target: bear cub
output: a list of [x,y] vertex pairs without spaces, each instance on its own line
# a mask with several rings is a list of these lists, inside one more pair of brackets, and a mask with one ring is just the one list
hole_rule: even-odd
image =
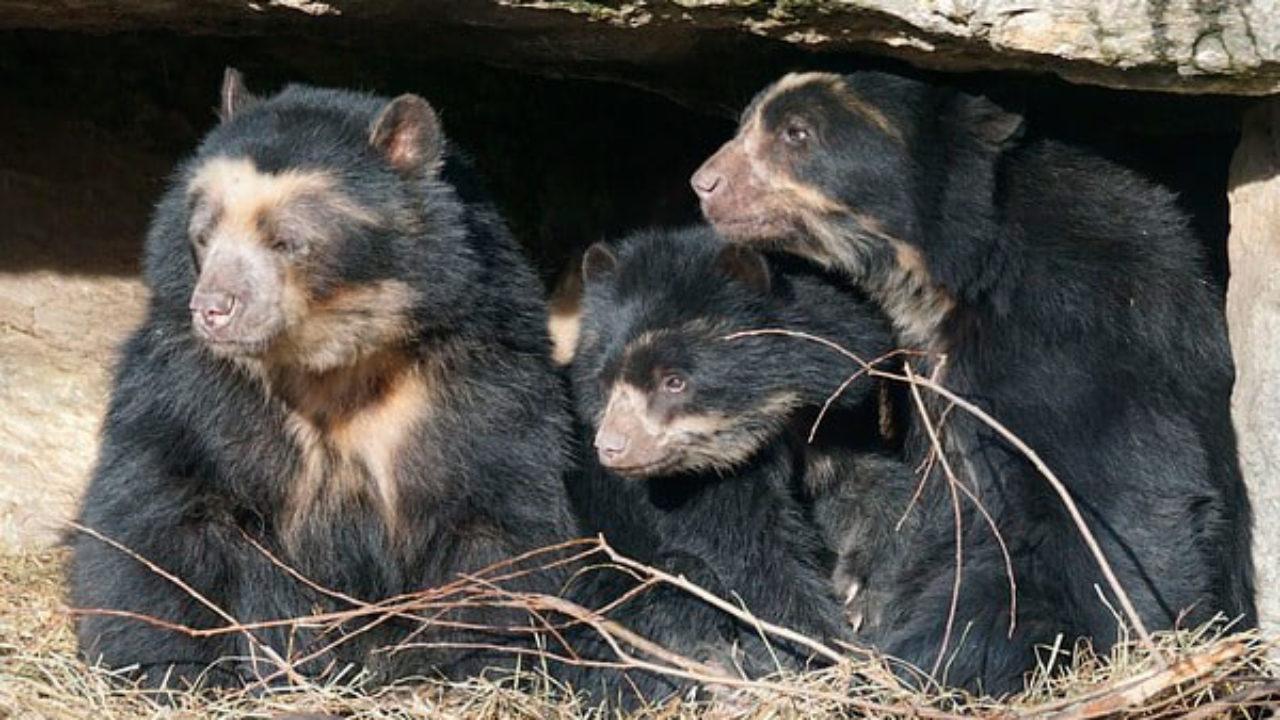
[[[875,420],[828,430],[820,446],[807,445],[808,418],[858,366],[826,346],[777,335],[727,336],[745,331],[782,328],[821,336],[872,360],[893,347],[885,320],[859,297],[796,263],[771,263],[755,251],[725,244],[708,228],[641,232],[613,245],[594,244],[584,256],[581,324],[571,369],[576,405],[596,463],[585,471],[573,494],[589,531],[602,533],[620,552],[660,567],[675,562],[690,578],[725,596],[736,595],[760,618],[826,641],[851,635],[840,605],[849,586],[891,582],[892,554],[903,551],[894,526],[912,492],[911,474],[898,463],[866,451]],[[753,627],[719,628],[718,643],[744,651],[735,661],[751,674],[777,668]],[[863,418],[875,400],[874,383],[866,378],[853,382],[836,404],[835,414]],[[665,618],[664,630],[677,637],[706,637],[709,626],[697,614]],[[807,648],[769,637],[778,657],[794,668],[810,660]],[[830,580],[833,550],[841,551],[836,574],[845,586],[839,594]],[[880,616],[867,607],[856,614]]]

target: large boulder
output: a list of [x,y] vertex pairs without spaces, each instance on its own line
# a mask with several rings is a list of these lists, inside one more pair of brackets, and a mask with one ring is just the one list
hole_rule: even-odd
[[717,32],[755,33],[819,51],[859,50],[897,56],[936,68],[1050,71],[1072,81],[1122,88],[1198,93],[1267,94],[1280,90],[1280,12],[1274,0],[1207,2],[1196,0],[675,0],[379,0],[66,0],[54,4],[38,0],[0,3],[0,28],[27,28],[103,32],[165,28],[187,33],[250,34],[289,32],[329,35],[359,42],[362,37],[418,49],[448,49],[505,63],[580,66],[620,61],[655,63],[688,53],[701,37]]
[[1233,415],[1238,434],[1241,462],[1249,487],[1255,513],[1254,547],[1260,610],[1265,628],[1280,630],[1280,500],[1280,97],[1263,102],[1246,115],[1240,144],[1232,161],[1229,193],[1231,228],[1228,244],[1231,276],[1227,297],[1227,311],[1237,375],[1233,398]]

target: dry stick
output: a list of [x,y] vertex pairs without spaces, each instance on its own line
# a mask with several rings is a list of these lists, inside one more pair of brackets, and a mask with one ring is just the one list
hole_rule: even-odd
[[[1111,590],[1119,600],[1129,621],[1138,633],[1143,643],[1158,661],[1167,666],[1168,660],[1161,649],[1156,645],[1127,593],[1121,585],[1110,564],[1066,487],[1034,450],[1005,426],[980,408],[936,382],[918,377],[914,383],[931,390],[956,404],[992,429],[1023,454],[1049,483],[1064,505],[1103,574]],[[725,339],[759,335],[782,335],[811,341],[825,346],[863,365],[867,364],[855,354],[832,341],[809,333],[779,329],[764,329],[734,333]],[[906,376],[871,368],[867,371],[872,376],[904,382],[913,382]]]
[[1241,689],[1216,701],[1212,701],[1184,715],[1182,720],[1202,720],[1213,717],[1221,717],[1225,711],[1245,708],[1258,703],[1260,699],[1268,697],[1280,697],[1280,680],[1273,680]]
[[[576,656],[569,658],[545,651],[479,643],[452,642],[442,641],[427,643],[412,643],[412,639],[433,626],[459,630],[496,631],[514,633],[537,632],[522,626],[490,626],[481,624],[442,620],[440,616],[447,612],[469,606],[482,607],[521,607],[533,614],[558,638],[563,646],[573,653],[573,649],[556,631],[554,627],[526,603],[508,600],[502,602],[482,601],[473,603],[465,601],[442,603],[437,613],[432,618],[409,614],[400,608],[415,608],[416,602],[411,598],[397,605],[367,608],[372,611],[381,613],[374,620],[353,631],[341,634],[337,639],[295,660],[295,664],[301,665],[324,656],[357,636],[368,632],[393,618],[407,618],[423,624],[395,647],[391,651],[414,648],[439,648],[486,649],[509,652],[518,655],[541,655],[568,663],[576,662]],[[488,594],[509,598],[515,596],[494,586],[496,591]],[[360,611],[345,614],[345,619],[350,619],[368,614]],[[266,683],[278,677],[279,673],[275,673],[260,681]],[[480,584],[488,584],[484,581],[463,576],[463,579]]]
[[[716,684],[790,696],[799,696],[858,708],[877,715],[906,714],[942,720],[960,717],[951,713],[901,704],[887,705],[862,700],[843,694],[794,687],[779,683],[739,679],[670,652],[635,634],[613,621],[596,617],[580,606],[561,599],[542,596],[510,594],[526,605],[543,602],[559,612],[575,616],[595,628],[624,662],[616,663],[576,660],[578,664],[614,668],[639,669],[687,679],[704,684]],[[683,588],[743,619],[750,620],[752,616],[704,591],[686,580],[668,575],[618,555],[601,539],[600,544],[605,552],[636,573],[655,573],[659,579]],[[546,655],[546,651],[473,643],[431,643],[425,647],[485,648],[516,654]],[[677,667],[667,667],[635,658],[620,647],[615,635],[642,650],[673,663]],[[111,543],[159,574],[169,579],[194,597],[203,600],[193,589],[118,543]],[[784,629],[757,621],[759,627],[822,651],[824,646]],[[405,596],[409,605],[420,595],[440,596],[436,590]],[[361,615],[380,608],[369,607],[349,612],[353,615]],[[465,588],[465,582],[454,582],[449,586]],[[575,663],[574,659],[550,655],[569,663]],[[304,680],[294,673],[293,677],[300,685]],[[837,662],[846,660],[836,655]],[[160,625],[171,625],[159,620]],[[235,619],[226,616],[233,624]]]
[[1228,661],[1239,657],[1249,651],[1246,643],[1236,641],[1224,644],[1207,652],[1180,659],[1162,668],[1146,672],[1114,687],[1100,697],[1085,699],[1051,715],[1044,715],[1045,708],[1038,708],[1037,713],[1052,720],[1077,720],[1113,716],[1126,710],[1137,707],[1169,688],[1212,672],[1218,666]]
[[[272,562],[297,580],[321,593],[358,605],[358,610],[315,616],[306,619],[314,622],[323,616],[338,622],[378,612],[379,616],[373,621],[294,661],[288,668],[292,668],[323,656],[338,646],[394,617],[414,619],[429,624],[443,624],[438,617],[429,619],[407,614],[400,608],[411,608],[416,604],[414,595],[399,596],[408,601],[399,605],[383,602],[376,605],[363,602],[342,593],[328,589],[309,579],[282,561],[246,534],[246,539]],[[579,615],[579,621],[592,625],[621,656],[638,664],[640,668],[664,673],[662,668],[630,657],[607,635],[611,632],[641,650],[687,670],[702,671],[707,680],[723,683],[733,678],[723,677],[712,669],[673,653],[630,631],[615,622],[602,619],[594,621]],[[475,576],[462,576],[459,580],[444,587],[459,586],[465,588],[467,583],[489,586],[500,596],[518,599],[507,605],[518,605],[535,614],[573,656],[567,657],[551,654],[552,658],[568,663],[582,663],[568,642],[555,631],[555,627],[539,615],[528,601],[518,601],[519,596],[502,590],[490,582]],[[613,557],[617,557],[602,539],[576,540],[537,550],[484,568],[480,573],[511,565],[518,561],[573,545],[590,545],[591,549],[572,558],[555,562],[538,569],[559,565],[604,549]],[[528,650],[477,643],[441,643],[401,644],[397,648],[422,647],[452,647],[506,651],[518,654],[531,654]],[[142,620],[154,620],[157,624],[190,634],[202,633],[202,631],[137,615]],[[535,596],[553,608],[562,611],[567,602],[545,596]],[[264,622],[256,625],[265,627],[297,624],[299,619]],[[463,623],[447,623],[452,627],[477,630],[494,629],[486,626]],[[446,604],[440,608],[441,614],[466,604]],[[449,596],[437,588],[427,592],[434,597]],[[261,680],[264,684],[278,677],[283,671],[278,671]],[[652,585],[646,583],[626,594],[631,596]],[[534,570],[499,576],[505,579],[521,576]],[[229,628],[217,628],[210,634],[228,632]],[[753,618],[749,613],[743,613],[746,618]],[[482,603],[493,607],[497,603]],[[622,601],[615,601],[609,605],[613,606]],[[527,628],[509,628],[518,631]]]
[[[492,607],[505,604],[481,600],[440,601],[431,603],[432,608],[438,606],[437,612],[429,617],[411,614],[409,610],[425,607],[412,596],[403,596],[398,603],[366,604],[358,609],[323,613],[301,617],[268,620],[208,628],[197,628],[130,611],[100,608],[68,608],[68,614],[119,617],[146,623],[159,628],[197,638],[214,637],[253,630],[263,630],[301,626],[328,626],[373,615],[381,618],[396,617],[458,630],[484,631],[493,630],[508,632],[535,632],[526,627],[512,626],[501,627],[440,619],[443,612],[468,607]],[[659,580],[652,578],[595,611],[604,613],[656,584]],[[579,622],[566,623],[565,628]],[[341,642],[335,642],[330,649]]]
[[[767,690],[790,695],[798,694],[860,707],[872,712],[900,712],[913,709],[869,703],[833,693],[819,693],[772,683],[741,680],[669,651],[628,630],[615,622],[596,616],[574,603],[553,597],[507,593],[509,597],[521,599],[521,605],[528,606],[540,602],[559,612],[576,617],[594,627],[619,656],[625,660],[625,667],[641,669],[685,678],[700,682]],[[88,528],[79,529],[119,549],[170,581],[232,624],[238,626],[238,622],[177,577],[173,576],[128,548]],[[750,619],[750,614],[742,612],[686,581],[657,571],[618,555],[601,539],[599,543],[604,551],[617,560],[622,560],[634,571],[656,573],[661,579],[701,595],[734,615]],[[615,635],[639,649],[678,666],[669,668],[635,658],[619,646]],[[832,652],[820,644],[781,628],[758,622],[760,627],[828,653]],[[274,656],[281,665],[289,668],[291,679],[301,685],[303,681],[290,664],[285,662],[269,648],[263,646],[264,651]],[[506,652],[522,652],[521,648],[458,643],[459,647],[487,647]],[[939,712],[925,712],[925,717],[950,718],[956,716]],[[379,608],[367,607],[348,613],[358,615]],[[465,586],[465,580],[449,584],[452,587]],[[440,596],[438,590],[417,595]],[[180,627],[157,619],[158,624]],[[840,662],[842,658],[836,653],[834,659]],[[574,658],[563,658],[567,662],[575,662]],[[414,596],[407,596],[411,603]],[[257,642],[250,634],[250,641]],[[193,633],[199,630],[185,629]]]
[[[614,621],[602,618],[576,603],[552,596],[530,594],[525,597],[540,603],[557,612],[577,618],[594,628],[628,667],[681,677],[705,684],[718,684],[759,691],[765,691],[792,696],[798,695],[856,707],[881,714],[909,712],[920,717],[953,718],[957,716],[945,712],[873,703],[841,694],[809,690],[766,681],[745,680],[722,672],[713,667],[670,651],[635,633]],[[618,645],[617,638],[674,666],[666,667],[636,658]],[[701,589],[681,578],[666,576],[667,580],[689,591]],[[667,575],[653,568],[641,566],[661,577]],[[749,619],[753,616],[741,611],[733,613]],[[767,630],[767,623],[758,621],[760,627]],[[613,551],[606,543],[605,551]]]
[[[244,539],[262,554],[274,565],[299,582],[323,595],[344,601],[358,608],[368,609],[371,605],[345,593],[322,586],[308,578],[291,566],[281,560],[241,528],[241,533]],[[342,632],[336,640],[328,643],[296,660],[295,664],[301,666],[311,661],[321,658],[338,647],[396,617],[406,618],[398,613],[386,612],[373,620],[350,632]],[[259,678],[256,684],[266,687],[280,675],[280,670],[265,677]],[[350,621],[351,617],[335,619],[334,624],[339,624],[345,620]]]
[[[406,614],[399,608],[415,606],[410,604],[383,607],[377,606],[347,611],[337,611],[305,616],[235,624],[210,628],[196,628],[135,612],[103,608],[69,608],[65,611],[70,615],[119,617],[141,621],[159,628],[181,633],[193,638],[207,638],[255,630],[265,630],[300,626],[324,628],[346,621],[374,615],[381,617],[388,615],[424,622],[440,624],[452,629],[467,630],[499,630],[518,632],[524,628],[512,627],[497,628],[493,626],[442,620],[438,616],[426,617]],[[469,606],[480,607],[492,607],[493,603],[480,601],[471,603],[460,601],[456,603],[441,603],[441,612]]]
[[[633,657],[619,647],[613,637],[619,638],[641,650],[696,675],[688,677],[705,682],[734,683],[737,679],[718,672],[713,668],[671,652],[632,632],[614,621],[590,616],[585,608],[552,596],[534,595],[523,596],[498,589],[494,586],[498,595],[513,599],[508,604],[533,610],[531,598],[595,628],[625,663],[621,665],[602,663],[600,667],[636,668],[671,674],[671,670]],[[119,549],[170,581],[231,623],[231,628],[197,629],[125,611],[103,611],[102,614],[130,617],[192,636],[223,634],[234,631],[247,632],[248,625],[241,624],[182,581],[125,547],[87,528],[80,528],[89,534]],[[282,668],[259,681],[265,684],[287,672],[291,680],[300,685],[304,682],[293,668],[322,656],[339,645],[391,618],[405,616],[396,608],[412,606],[411,595],[407,604],[378,607],[356,601],[362,609],[332,615],[349,619],[373,612],[381,612],[376,620],[291,663],[286,662],[271,649],[249,635],[250,639],[275,661]],[[521,655],[547,656],[571,664],[598,664],[576,657],[567,657],[545,651],[479,643],[440,642],[417,644],[401,644],[397,648],[442,648],[487,649]],[[292,575],[321,592],[346,599],[342,593],[329,591],[292,570]],[[298,624],[298,619],[259,623],[253,627]],[[478,625],[465,625],[469,629],[493,629]],[[561,643],[572,652],[571,646],[560,636]],[[474,578],[463,578],[472,582],[479,582]]]
[[393,654],[410,650],[480,650],[522,657],[532,657],[560,662],[569,665],[594,668],[626,670],[633,667],[622,661],[598,660],[564,655],[542,648],[513,646],[488,643],[462,641],[432,640],[417,642],[403,642],[389,647],[379,648],[376,652],[386,654]]
[[[932,421],[915,384],[910,384],[912,395],[921,415],[932,445],[937,448],[937,454],[947,479],[954,513],[955,553],[955,574],[945,627],[938,653],[929,674],[936,677],[948,649],[958,609],[959,596],[963,580],[963,526],[958,494],[956,488],[958,481],[942,448],[941,443],[934,429]],[[909,363],[904,363],[905,374],[910,378],[915,378]]]
[[1249,659],[1245,657],[1224,666],[1212,669],[1184,687],[1181,683],[1172,687],[1176,692],[1167,693],[1165,698],[1143,705],[1141,710],[1153,718],[1166,717],[1176,717],[1181,719],[1187,711],[1187,707],[1202,707],[1215,693],[1248,663]]
[[[1009,586],[1010,602],[1010,619],[1007,637],[1012,638],[1017,623],[1017,584],[1010,551],[997,524],[975,492],[955,474],[945,454],[940,437],[941,420],[936,428],[932,423],[918,390],[918,386],[913,382],[910,387],[914,399],[920,411],[930,438],[932,449],[942,466],[954,494],[955,488],[959,488],[973,504],[990,529],[1002,554]],[[910,378],[918,378],[911,369],[910,364],[904,364],[905,374]],[[954,403],[947,408],[955,408]]]
[[[513,571],[506,574],[488,578],[492,581],[499,581],[518,578],[536,572],[576,562],[600,551],[597,540],[593,538],[579,538],[566,541],[553,545],[535,549],[492,564],[476,571],[477,575],[486,575],[522,562],[569,548],[585,545],[587,549],[574,555],[566,557],[528,569]],[[364,603],[368,608],[376,609],[411,601],[415,604],[428,597],[447,597],[471,587],[469,581],[460,578],[443,585],[418,591],[408,592],[387,598],[374,603]]]
[[[344,601],[358,608],[381,613],[376,620],[347,635],[338,644],[370,630],[392,618],[397,618],[423,622],[429,619],[396,610],[397,606],[386,602],[372,603],[362,601],[347,594],[323,586],[307,577],[283,561],[241,529],[244,539],[261,553],[274,565],[299,582],[321,594]],[[506,566],[521,559],[547,553],[570,545],[583,544],[582,540],[574,540],[566,543],[539,549],[516,558],[483,568],[478,572],[483,573],[495,568]],[[314,615],[310,618],[332,617],[334,623],[355,619],[367,613],[338,613]],[[464,605],[449,603],[429,622],[437,622],[440,614]],[[482,629],[482,626],[469,626],[463,622],[449,625],[461,629]],[[593,546],[589,551],[572,557],[570,561],[599,551]],[[500,578],[512,578],[524,575],[530,570],[506,575]],[[401,604],[405,607],[416,607],[416,602]],[[543,569],[554,567],[556,562],[535,569]],[[462,577],[468,581],[472,578]],[[337,644],[331,644],[330,649]]]
[[[948,403],[946,407],[940,414],[937,424],[937,429],[940,436],[943,434],[947,421],[955,407],[954,403]],[[926,457],[920,462],[916,469],[917,474],[927,467],[932,468],[936,461],[937,454],[934,448],[930,446],[930,450]],[[940,364],[930,375],[930,379],[936,382],[939,372],[943,368]]]
[[[911,512],[921,500],[928,479],[936,466],[936,458],[940,455],[936,447],[931,445],[926,459],[919,464],[916,471],[920,478],[907,505],[895,525],[895,532],[900,532]],[[955,404],[949,404],[940,417],[938,424],[938,432],[940,433]]]
[[[913,510],[922,497],[927,481],[936,466],[936,460],[940,453],[940,449],[931,444],[925,458],[918,465],[914,471],[921,476],[911,498],[895,526],[895,532],[899,532]],[[947,421],[955,407],[954,403],[950,403],[942,412],[937,423],[937,433],[941,434]],[[945,366],[946,357],[944,354],[930,374],[930,379],[936,381]]]
[[[628,629],[615,621],[598,616],[580,605],[554,596],[533,594],[525,597],[531,597],[548,609],[577,618],[596,629],[602,636],[611,635],[647,654],[688,671],[698,672],[714,676],[733,677],[717,671],[714,667],[685,657],[669,650]],[[606,639],[616,652],[621,652],[618,646]]]
[[[245,634],[253,645],[259,648],[278,665],[279,669],[260,681],[265,683],[286,674],[295,683],[303,682],[295,667],[318,658],[356,637],[395,617],[436,624],[464,630],[490,630],[495,628],[478,624],[440,621],[437,617],[430,620],[399,609],[419,607],[418,600],[424,596],[445,597],[467,587],[456,581],[445,586],[411,594],[406,594],[376,603],[367,603],[314,582],[281,560],[247,534],[244,538],[273,563],[295,579],[322,594],[343,600],[357,606],[356,610],[318,614],[301,618],[293,618],[244,623],[238,621],[178,578],[160,568],[137,553],[89,528],[70,522],[73,527],[102,541],[123,552],[174,584],[228,622],[227,626],[212,628],[197,628],[130,611],[107,609],[70,609],[71,614],[88,614],[128,618],[196,638],[217,636],[235,633]],[[314,624],[335,624],[377,614],[375,620],[290,663],[252,635],[251,631]],[[553,567],[599,552],[598,543],[593,539],[578,539],[537,549],[483,568],[480,572],[491,572],[524,560],[579,545],[589,546],[587,551],[534,569],[511,573],[500,578],[519,577],[541,569]],[[466,602],[442,603],[441,613],[464,606]],[[519,633],[528,628],[508,628]],[[445,588],[450,588],[450,592],[440,592]]]
[[[1017,584],[1010,551],[996,522],[974,491],[958,479],[950,466],[940,439],[941,430],[956,405],[952,402],[944,409],[935,429],[931,422],[929,414],[913,381],[910,385],[917,405],[929,431],[931,442],[928,456],[917,471],[922,473],[911,498],[895,526],[895,532],[900,531],[911,511],[919,501],[937,460],[942,460],[951,495],[956,528],[956,573],[946,627],[939,655],[929,675],[935,675],[949,643],[957,610],[963,564],[961,515],[955,493],[958,486],[974,505],[990,529],[1001,551],[1010,588],[1010,619],[1007,635],[1011,639],[1016,627],[1017,609]],[[891,351],[864,365],[842,383],[825,401],[823,411],[845,392],[853,380],[868,372],[872,367],[897,354],[923,355],[923,352]],[[945,356],[929,377],[935,382],[945,363]],[[822,417],[821,412],[811,429],[809,439],[811,443]],[[903,363],[908,375],[912,375],[909,363]]]
[[117,617],[142,622],[158,628],[182,634],[194,638],[206,638],[235,633],[239,633],[271,626],[276,623],[291,624],[296,621],[272,621],[272,625],[251,623],[211,628],[194,628],[185,624],[175,623],[140,613],[122,610],[103,608],[66,608],[67,614],[73,616],[90,616]]
[[[594,565],[589,568],[583,568],[583,572],[590,570],[599,570],[607,567],[623,570],[639,584],[610,601],[594,610],[599,614],[604,615],[622,605],[658,584],[658,579],[651,577],[638,577],[634,571],[628,568],[619,568],[615,565],[609,564]],[[604,552],[602,548],[600,552]]]
[[[923,352],[905,349],[895,349],[875,358],[845,379],[837,389],[824,402],[811,427],[808,437],[808,442],[812,443],[820,426],[830,407],[848,388],[858,378],[868,374],[871,368],[891,358],[901,355],[919,355]],[[734,334],[725,338],[727,340],[735,339]]]
[[411,598],[399,604],[389,605],[372,605],[354,610],[329,612],[301,617],[285,618],[253,622],[237,622],[233,625],[220,626],[211,628],[195,628],[185,624],[175,623],[140,613],[115,609],[99,608],[69,608],[65,611],[70,615],[86,615],[126,618],[146,623],[162,629],[180,633],[193,638],[206,638],[257,630],[267,630],[285,627],[310,626],[322,627],[373,615],[398,617],[424,623],[431,623],[458,630],[499,630],[509,632],[517,632],[528,629],[520,627],[500,627],[440,619],[440,613],[469,606],[478,607],[495,606],[494,602],[476,601],[439,602],[439,612],[430,617],[409,614],[403,608],[421,607]]
[[[902,703],[886,704],[861,699],[845,694],[794,686],[779,682],[744,679],[720,672],[717,668],[683,669],[679,666],[704,667],[697,661],[676,654],[672,660],[679,660],[676,667],[665,666],[643,660],[625,651],[610,634],[618,630],[631,635],[623,640],[631,644],[633,638],[644,639],[612,621],[605,621],[599,625],[584,617],[581,621],[592,625],[622,660],[616,661],[576,660],[542,650],[475,643],[436,642],[396,646],[405,649],[484,649],[520,655],[542,656],[557,661],[584,667],[620,670],[641,670],[692,681],[705,685],[719,685],[753,691],[828,702],[841,706],[857,708],[876,717],[891,716],[907,716],[940,720],[960,720],[966,716],[935,709]],[[562,606],[556,611],[569,613],[569,608]]]
[[[518,633],[529,629],[521,627],[492,627],[478,624],[455,622],[444,622],[436,618],[424,618],[416,616],[407,616],[397,612],[392,608],[372,621],[350,632],[341,634],[337,639],[296,660],[296,664],[301,665],[324,656],[357,636],[368,632],[394,617],[409,617],[423,623],[421,627],[391,649],[392,653],[405,649],[424,648],[486,649],[507,652],[517,655],[531,655],[556,659],[569,663],[577,659],[566,658],[540,649],[530,649],[479,643],[453,642],[442,641],[429,643],[414,643],[409,641],[432,626],[476,631],[493,630]],[[278,673],[261,680],[264,684],[274,679]],[[561,639],[561,643],[572,653],[572,648]],[[442,608],[442,612],[457,608]],[[488,604],[492,608],[498,605]]]
[[[577,655],[572,646],[561,633],[560,628],[545,617],[533,604],[518,601],[521,595],[504,590],[499,586],[482,578],[477,577],[473,580],[482,586],[489,587],[491,591],[501,596],[507,596],[516,600],[515,606],[523,607],[529,614],[567,650],[570,655],[576,657]],[[568,629],[572,625],[566,624],[563,629]]]
[[[1258,655],[1265,657],[1266,647],[1251,643],[1249,639],[1241,636],[1227,637],[1219,636],[1197,647],[1203,641],[1208,626],[1196,630],[1188,640],[1188,649],[1193,651],[1191,655],[1178,658],[1173,665],[1181,667],[1196,665],[1204,666],[1204,672],[1195,677],[1197,683],[1190,688],[1180,688],[1177,696],[1161,703],[1167,705],[1196,692],[1210,689],[1213,683],[1221,681],[1258,661]],[[1171,674],[1167,668],[1156,667],[1128,677],[1122,677],[1085,694],[1042,703],[1035,708],[1038,714],[1045,715],[1104,701],[1110,697],[1131,692],[1136,685],[1150,685],[1150,678],[1164,672],[1164,677],[1174,677],[1177,685],[1187,680],[1179,674]],[[1240,682],[1254,682],[1274,679],[1266,676],[1234,678]],[[1143,712],[1160,712],[1160,706],[1144,705]]]
[[[325,587],[308,578],[291,566],[281,560],[241,528],[241,533],[245,540],[262,554],[274,565],[299,582],[323,595],[344,601],[358,608],[375,611],[385,610],[371,621],[350,632],[341,632],[338,638],[299,658],[294,662],[300,666],[323,657],[337,648],[358,636],[369,632],[393,618],[410,619],[417,620],[417,616],[399,613],[385,609],[392,606],[384,606],[380,608],[342,592]],[[361,615],[338,614],[332,625],[339,625],[345,621],[349,622]],[[278,671],[260,679],[256,683],[264,687],[281,675]]]
[[[398,615],[391,612],[387,612],[378,616],[373,620],[350,632],[342,632],[338,638],[322,646],[318,649],[299,657],[294,661],[296,665],[301,666],[324,657],[338,647],[365,633],[369,632]],[[258,680],[257,684],[266,687],[280,675],[278,671]]]
[[715,595],[681,576],[675,576],[656,568],[650,567],[619,554],[601,537],[602,548],[612,561],[622,566],[646,572],[661,580],[679,588],[745,622],[756,625],[760,629],[779,637],[810,649],[837,664],[847,660],[844,656],[822,643],[789,629],[764,621]]
[[[69,527],[86,534],[112,547],[145,566],[148,570],[167,580],[220,617],[232,627],[242,628],[241,624],[229,613],[197,591],[184,581],[131,549],[93,529],[73,521],[68,521]],[[300,677],[294,668],[276,653],[274,649],[260,642],[250,631],[241,629],[251,647],[259,648],[262,653],[282,668],[287,668],[287,672],[292,680]]]
[[245,541],[251,545],[271,563],[299,582],[321,594],[344,601],[356,607],[367,607],[371,604],[344,593],[322,586],[308,578],[291,566],[285,563],[242,528],[239,528],[240,533]]

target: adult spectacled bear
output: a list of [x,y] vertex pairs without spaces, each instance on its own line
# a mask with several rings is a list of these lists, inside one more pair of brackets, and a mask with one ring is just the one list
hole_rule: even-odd
[[[550,362],[543,289],[464,161],[449,147],[432,106],[417,96],[385,97],[295,85],[264,99],[248,93],[239,74],[228,70],[222,91],[221,120],[174,175],[155,213],[146,244],[145,278],[151,295],[146,320],[124,347],[105,424],[101,453],[79,519],[92,533],[75,536],[70,573],[70,603],[83,611],[77,627],[81,652],[91,661],[134,670],[148,686],[229,685],[280,677],[279,659],[310,675],[334,674],[354,665],[380,677],[438,674],[458,678],[519,659],[507,649],[533,646],[527,614],[480,603],[444,613],[425,634],[416,618],[370,616],[325,629],[322,621],[283,625],[271,621],[310,617],[450,583],[491,564],[580,535],[565,489],[571,421],[562,383]],[[567,579],[565,569],[513,578],[507,589],[557,594]],[[136,616],[201,631],[234,619],[252,628],[223,634],[185,634]],[[126,547],[186,583],[182,588],[97,536]],[[373,654],[374,650],[408,640],[417,650]]]
[[[1233,376],[1220,297],[1208,283],[1201,253],[1170,193],[1089,151],[1033,132],[1019,116],[985,97],[898,74],[867,72],[789,74],[761,92],[744,111],[736,134],[690,178],[704,215],[723,234],[738,242],[781,248],[845,273],[885,308],[903,345],[930,353],[914,367],[980,406],[1034,449],[1065,484],[1144,624],[1156,628],[1202,623],[1219,612],[1247,627],[1256,622],[1250,540],[1252,516],[1238,466],[1228,404]],[[1035,646],[1084,635],[1104,650],[1117,640],[1119,604],[1061,501],[1026,456],[986,425],[956,407],[943,424],[942,440],[960,479],[986,507],[1008,544],[1017,585],[1015,622],[1002,552],[971,502],[963,510],[963,572],[953,636],[940,664],[954,581],[955,542],[947,502],[939,502],[902,588],[895,618],[875,640],[885,651],[921,666],[946,668],[945,682],[995,693],[1016,690],[1035,663]],[[912,460],[922,461],[931,449],[922,424],[915,421],[909,443]],[[929,396],[935,421],[946,403]]]

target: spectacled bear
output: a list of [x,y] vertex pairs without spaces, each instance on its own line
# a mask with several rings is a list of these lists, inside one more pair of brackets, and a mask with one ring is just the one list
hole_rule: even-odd
[[[395,618],[357,620],[325,633],[315,623],[195,637],[128,616],[132,613],[199,630],[224,626],[223,612],[243,623],[262,623],[352,608],[345,600],[372,602],[443,584],[512,556],[579,536],[563,479],[570,465],[571,422],[564,385],[551,364],[543,289],[466,165],[449,146],[432,106],[413,94],[394,99],[295,85],[263,100],[247,92],[238,73],[228,70],[222,91],[221,122],[177,170],[155,213],[146,244],[145,277],[151,294],[146,321],[123,348],[97,466],[80,513],[81,524],[158,565],[190,587],[185,590],[99,538],[82,533],[73,540],[69,598],[83,613],[77,633],[83,656],[112,668],[135,669],[147,685],[233,685],[273,675],[272,652],[313,675],[354,665],[378,677],[417,674],[457,677],[512,663],[514,655],[484,647],[527,644],[528,618],[516,612],[474,607],[445,615],[429,633],[408,637],[419,624]],[[512,590],[560,591],[564,573],[539,573],[509,582]],[[317,585],[342,595],[323,594],[277,567],[255,543]],[[372,656],[371,650],[410,638],[421,651]]]
[[[940,374],[941,383],[980,406],[1033,448],[1065,484],[1144,623],[1153,628],[1197,624],[1221,612],[1248,627],[1255,622],[1250,506],[1239,472],[1228,405],[1233,376],[1220,300],[1207,281],[1201,253],[1170,193],[1086,150],[1030,131],[1020,116],[979,95],[885,72],[844,74],[790,74],[760,93],[744,112],[737,133],[690,179],[706,218],[733,241],[786,249],[847,274],[886,310],[902,343],[932,354],[916,371]],[[944,443],[963,482],[982,500],[1009,546],[1017,587],[1017,622],[1010,628],[1011,597],[1000,551],[972,504],[965,502],[962,583],[945,682],[995,693],[1016,690],[1035,661],[1034,647],[1084,635],[1104,650],[1116,641],[1118,604],[1059,497],[1026,457],[986,425],[957,408],[944,423]],[[947,502],[924,502],[938,512],[927,521],[888,625],[875,639],[887,652],[929,669],[941,648],[955,574],[953,529]],[[926,433],[916,421],[909,443],[914,461],[927,455]]]
[[[742,331],[781,328],[827,336],[872,360],[892,347],[888,324],[874,308],[813,272],[784,271],[753,251],[723,243],[709,228],[640,232],[612,246],[597,243],[585,253],[581,324],[571,369],[576,403],[597,457],[573,494],[591,531],[601,533],[622,552],[660,567],[676,561],[691,579],[738,598],[759,617],[824,641],[850,636],[837,593],[828,578],[827,544],[852,538],[852,547],[841,547],[843,574],[862,583],[875,564],[895,565],[886,558],[895,544],[893,525],[911,493],[911,474],[860,449],[856,442],[809,448],[795,421],[803,409],[819,407],[858,366],[833,350],[812,344],[794,353],[796,341],[774,335],[727,337]],[[756,629],[692,610],[667,617],[658,634],[678,641],[692,630],[706,640],[743,647],[745,656],[735,661],[752,674],[777,669],[772,655],[760,644]],[[852,384],[836,407],[848,413],[875,401],[872,381],[865,378]],[[795,669],[809,661],[809,649],[770,637],[778,657]],[[874,434],[874,419],[868,427],[843,427],[830,434]],[[815,526],[815,515],[832,521],[828,527]]]

